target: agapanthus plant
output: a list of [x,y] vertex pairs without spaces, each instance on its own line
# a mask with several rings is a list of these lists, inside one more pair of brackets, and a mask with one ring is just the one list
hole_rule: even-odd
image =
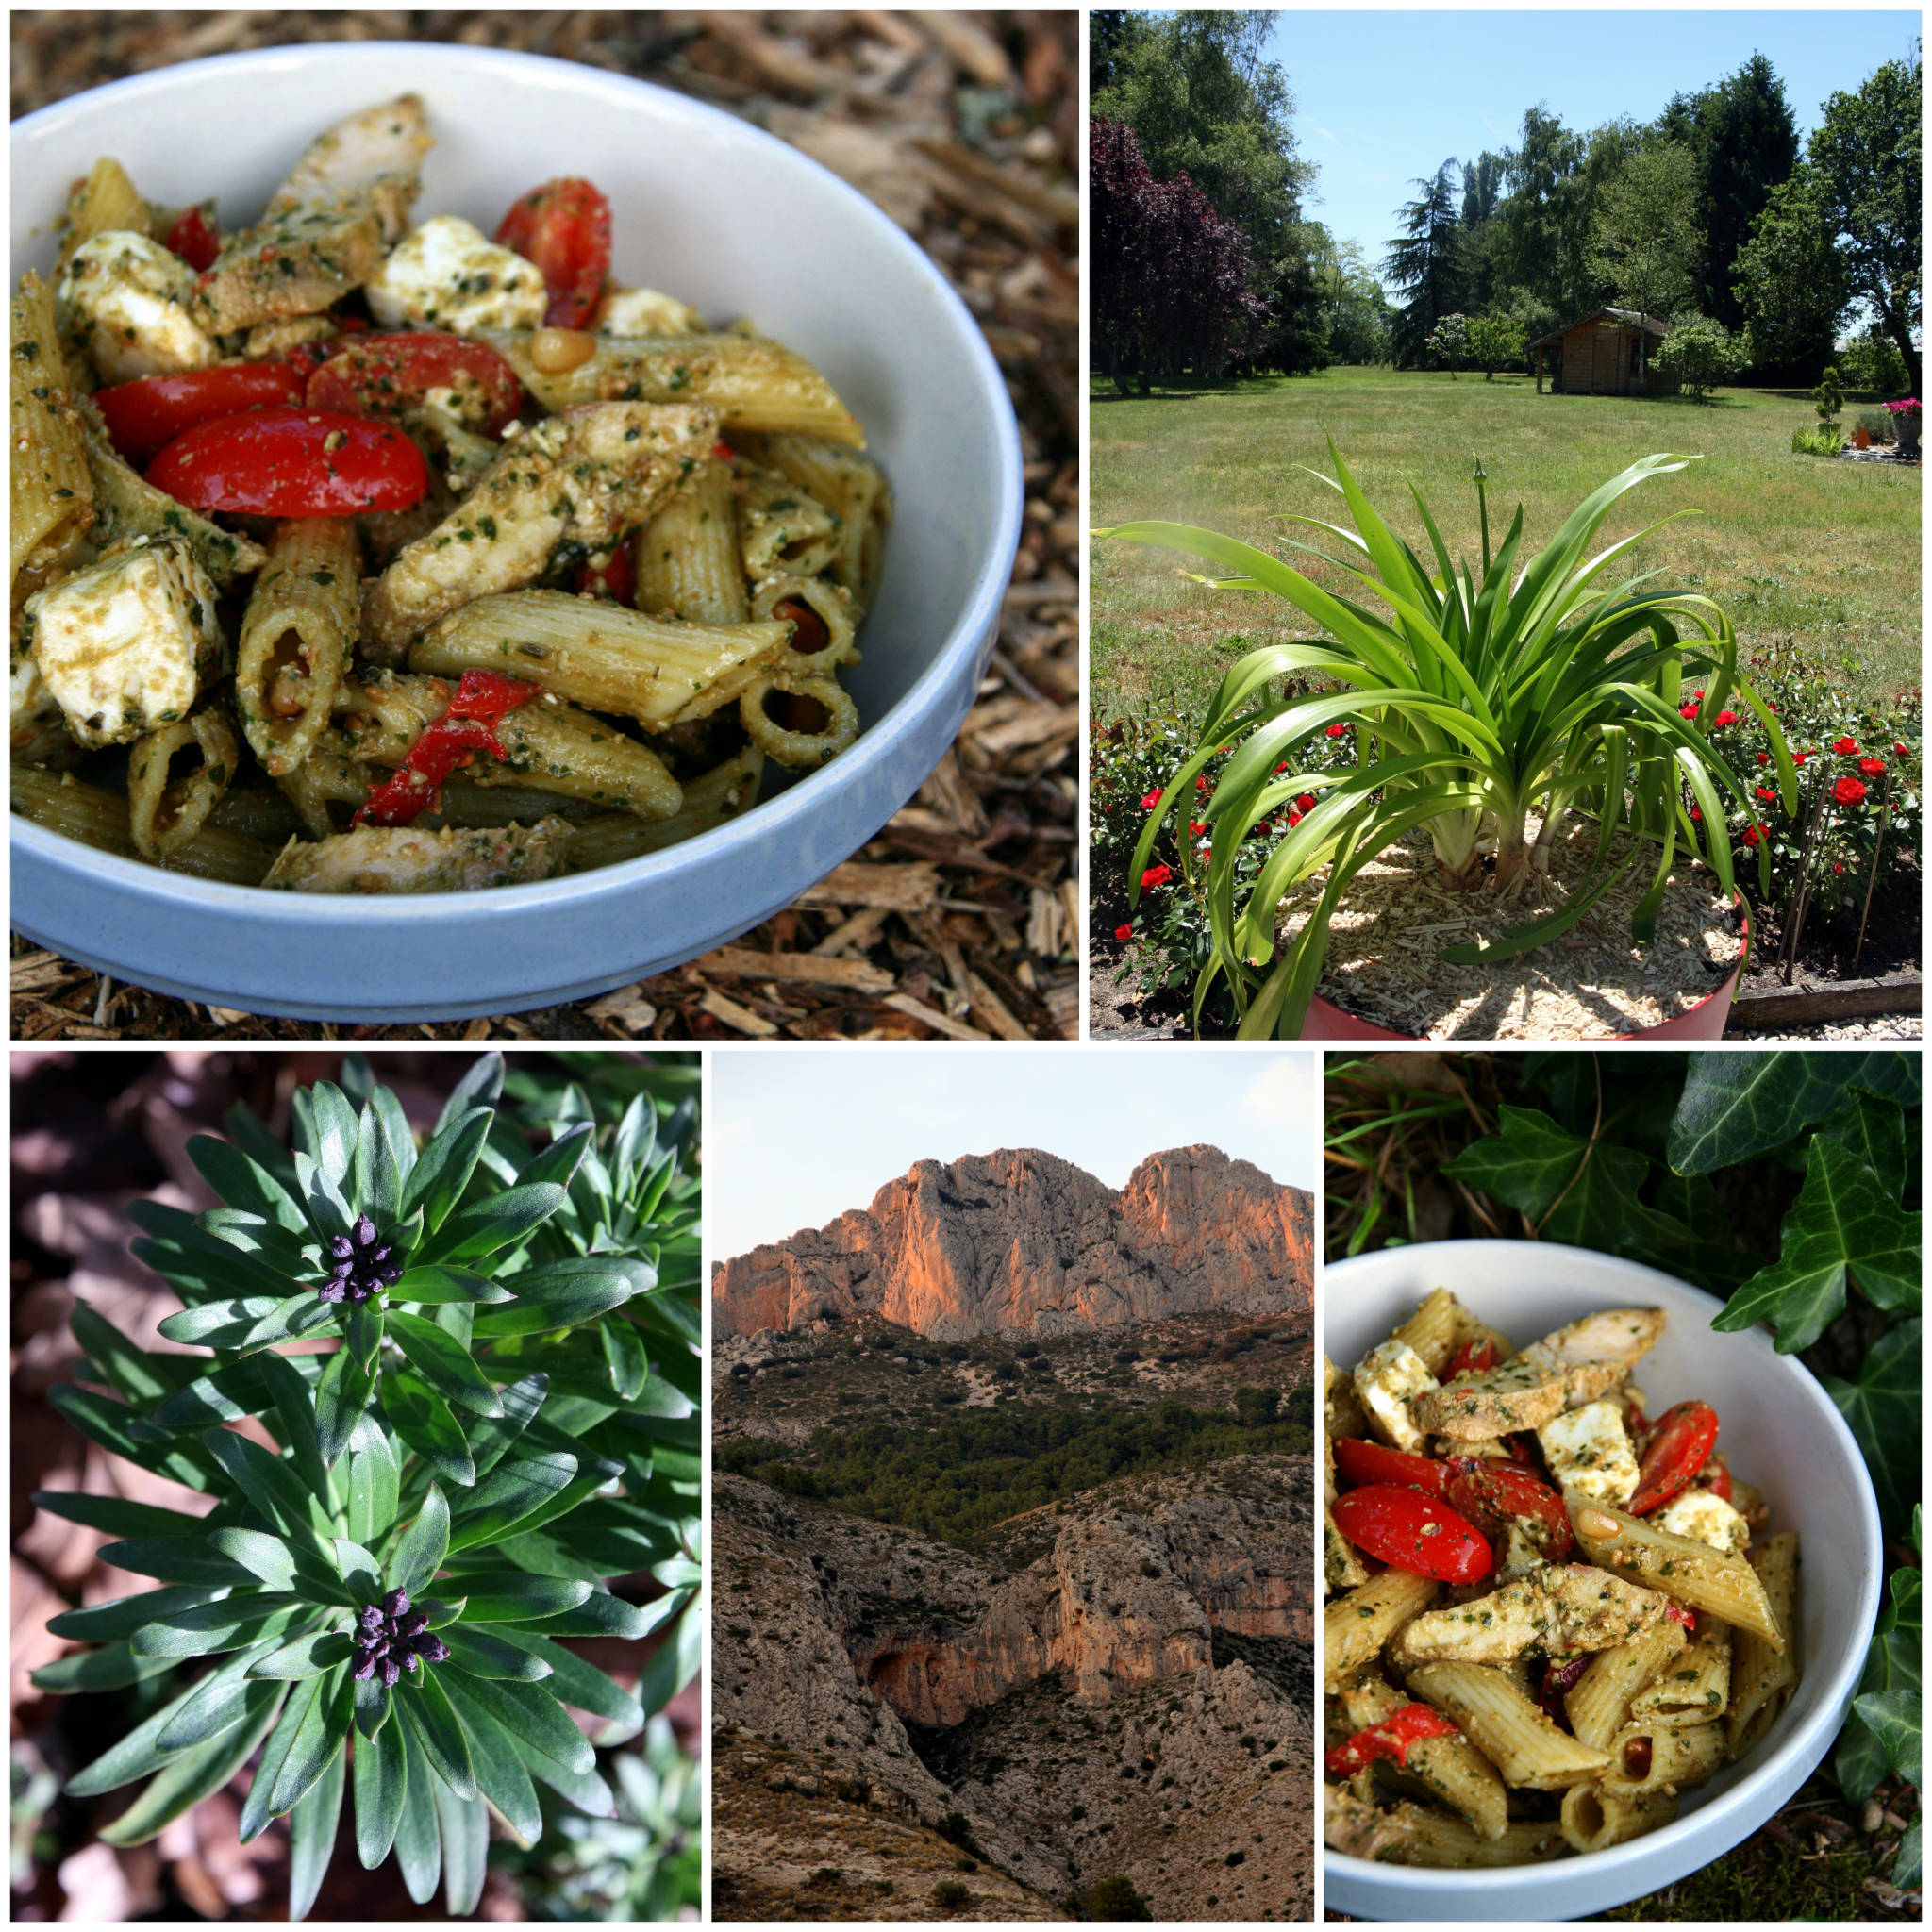
[[[504,1065],[492,1056],[471,1070],[420,1149],[397,1100],[361,1066],[296,1096],[292,1155],[242,1108],[188,1151],[225,1206],[199,1216],[139,1202],[137,1252],[187,1304],[161,1330],[208,1357],[144,1352],[83,1304],[73,1314],[87,1384],[52,1391],[59,1412],[109,1452],[214,1497],[206,1517],[102,1496],[42,1491],[40,1507],[122,1537],[102,1557],[164,1587],[59,1615],[49,1629],[97,1644],[34,1674],[44,1691],[106,1690],[169,1676],[165,1702],[67,1785],[79,1797],[153,1779],[102,1835],[116,1846],[143,1842],[261,1753],[240,1821],[242,1840],[291,1816],[292,1918],[311,1907],[332,1855],[345,1784],[354,1778],[356,1846],[367,1868],[394,1853],[411,1898],[469,1914],[480,1899],[491,1813],[524,1844],[542,1835],[539,1782],[591,1816],[614,1815],[591,1744],[565,1706],[597,1718],[601,1742],[634,1736],[697,1668],[700,1621],[698,1187],[685,1161],[695,1108],[659,1109],[645,1091],[603,1126],[580,1088],[552,1096],[541,1152],[498,1106]],[[663,1633],[634,1693],[559,1642],[561,1638],[636,1638]],[[641,1609],[608,1586],[641,1572],[667,1589]],[[274,1345],[300,1337],[335,1339],[328,1353],[283,1354]]]
[[[1516,895],[1546,855],[1569,808],[1594,815],[1600,831],[1587,874],[1557,913],[1497,941],[1443,950],[1456,961],[1503,958],[1558,937],[1635,862],[1610,863],[1620,828],[1656,844],[1656,873],[1632,922],[1634,938],[1649,941],[1679,841],[1706,858],[1724,892],[1734,888],[1723,794],[1748,806],[1749,781],[1733,771],[1708,733],[1732,702],[1749,708],[1765,726],[1786,810],[1795,800],[1795,770],[1776,722],[1738,669],[1736,634],[1723,608],[1703,595],[1640,589],[1655,572],[1608,585],[1607,569],[1652,530],[1627,537],[1585,561],[1585,551],[1618,499],[1650,476],[1683,469],[1692,458],[1648,456],[1597,490],[1520,570],[1523,507],[1492,557],[1481,465],[1476,470],[1483,569],[1455,564],[1426,503],[1412,491],[1433,553],[1433,569],[1374,509],[1330,441],[1337,478],[1317,477],[1344,499],[1356,528],[1293,516],[1347,546],[1341,558],[1303,543],[1386,606],[1386,614],[1326,591],[1269,552],[1193,526],[1141,521],[1095,533],[1191,552],[1234,574],[1202,580],[1221,589],[1274,592],[1313,619],[1328,635],[1249,652],[1227,674],[1209,707],[1197,745],[1150,812],[1130,867],[1133,903],[1168,819],[1190,879],[1197,843],[1185,830],[1198,817],[1212,833],[1205,884],[1214,954],[1195,980],[1195,1020],[1217,979],[1233,993],[1243,1037],[1297,1036],[1325,958],[1329,921],[1355,875],[1391,844],[1416,829],[1427,834],[1443,874],[1463,887]],[[1276,960],[1275,922],[1284,895],[1325,866],[1328,874],[1318,907]],[[1244,841],[1292,806],[1301,812],[1237,904]],[[1297,770],[1298,753],[1315,736],[1352,733],[1357,752],[1352,770]],[[1225,758],[1210,799],[1197,796],[1196,777]],[[1286,678],[1318,680],[1326,689],[1276,695]],[[1706,680],[1707,702],[1685,702],[1685,677]],[[1530,813],[1543,817],[1536,849],[1526,836]]]

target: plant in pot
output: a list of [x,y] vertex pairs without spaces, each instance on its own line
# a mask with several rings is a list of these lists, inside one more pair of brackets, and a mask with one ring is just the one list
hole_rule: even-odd
[[[537,1783],[590,1815],[614,1816],[614,1799],[568,1706],[593,1715],[604,1742],[634,1736],[696,1670],[700,1652],[698,1186],[687,1164],[694,1108],[659,1111],[644,1091],[614,1120],[574,1083],[525,1108],[540,1149],[503,1105],[504,1062],[492,1055],[470,1070],[420,1148],[397,1099],[352,1060],[343,1080],[296,1092],[292,1154],[242,1107],[187,1150],[224,1205],[197,1217],[155,1201],[135,1202],[136,1252],[187,1305],[160,1332],[207,1355],[145,1352],[83,1303],[73,1313],[83,1383],[52,1391],[61,1415],[110,1453],[212,1498],[205,1515],[83,1492],[39,1492],[39,1507],[121,1537],[102,1556],[158,1587],[56,1616],[51,1630],[93,1644],[33,1674],[42,1691],[130,1691],[125,1734],[65,1787],[78,1799],[148,1782],[100,1835],[116,1847],[146,1842],[259,1755],[239,1824],[243,1842],[290,1818],[291,1919],[312,1907],[334,1853],[346,1786],[353,1785],[355,1850],[369,1869],[394,1854],[410,1898],[425,1905],[442,1882],[450,1914],[477,1908],[493,1816],[525,1845],[544,1833]],[[560,1639],[660,1637],[634,1691],[585,1661]],[[646,1571],[666,1591],[641,1608],[611,1590],[611,1579]],[[279,1353],[297,1337],[335,1341],[330,1353]]]
[[[1131,867],[1134,902],[1161,828],[1172,816],[1183,867],[1191,877],[1198,846],[1185,832],[1192,811],[1208,825],[1205,890],[1213,953],[1195,978],[1194,1023],[1217,982],[1232,993],[1242,1038],[1298,1037],[1326,956],[1330,921],[1357,874],[1411,830],[1427,834],[1441,874],[1463,890],[1514,897],[1547,860],[1567,810],[1583,810],[1598,820],[1594,858],[1564,905],[1494,941],[1442,950],[1457,964],[1498,960],[1558,938],[1637,863],[1638,850],[1610,862],[1619,829],[1656,847],[1655,876],[1631,919],[1634,939],[1650,941],[1679,844],[1705,858],[1726,896],[1735,891],[1724,793],[1751,811],[1750,790],[1709,738],[1735,700],[1763,725],[1787,812],[1796,800],[1796,773],[1777,721],[1739,671],[1736,634],[1724,611],[1704,595],[1641,589],[1652,573],[1607,584],[1610,566],[1662,522],[1584,558],[1593,536],[1621,497],[1650,477],[1681,470],[1693,458],[1662,454],[1643,458],[1592,493],[1522,567],[1523,507],[1492,556],[1482,468],[1475,468],[1483,569],[1456,565],[1426,503],[1412,491],[1433,552],[1433,569],[1374,509],[1330,441],[1337,478],[1317,477],[1343,498],[1355,529],[1295,516],[1347,547],[1344,558],[1289,540],[1331,564],[1386,606],[1386,614],[1327,591],[1268,552],[1199,527],[1153,521],[1120,525],[1095,535],[1190,551],[1233,574],[1201,580],[1221,589],[1278,594],[1314,620],[1327,635],[1250,652],[1229,671],[1210,704],[1194,754],[1177,770],[1146,822]],[[1239,871],[1248,829],[1306,791],[1316,798],[1250,877]],[[1354,729],[1358,760],[1344,771],[1294,772],[1296,754],[1313,736]],[[1304,927],[1276,956],[1276,913],[1287,891],[1326,867],[1325,888]],[[1194,781],[1211,760],[1226,758],[1217,786],[1203,806]],[[1282,696],[1277,681],[1299,674],[1335,688]],[[1699,701],[1685,701],[1686,676],[1707,681]],[[1534,850],[1526,834],[1531,811],[1542,816]]]
[[1916,396],[1886,403],[1885,408],[1890,415],[1898,445],[1901,450],[1916,454],[1920,445],[1921,406]]

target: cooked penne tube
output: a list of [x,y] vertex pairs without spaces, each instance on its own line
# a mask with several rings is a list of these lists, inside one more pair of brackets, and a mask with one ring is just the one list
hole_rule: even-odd
[[208,818],[209,826],[241,833],[275,850],[305,826],[303,818],[288,796],[276,787],[257,784],[229,787]]
[[841,519],[841,543],[828,574],[868,608],[874,600],[883,561],[884,540],[891,519],[891,493],[881,471],[866,456],[843,444],[818,437],[791,434],[768,434],[744,437],[742,445],[755,461],[790,478]]
[[1579,1740],[1594,1748],[1606,1748],[1627,1720],[1634,1696],[1657,1678],[1685,1648],[1686,1635],[1682,1625],[1667,1617],[1629,1641],[1600,1652],[1563,1700],[1573,1732]]
[[1634,1722],[1623,1727],[1608,1744],[1615,1770],[1602,1781],[1605,1791],[1626,1798],[1641,1791],[1664,1790],[1674,1793],[1706,1783],[1723,1764],[1726,1756],[1724,1724],[1713,1721],[1687,1725]]
[[1341,1534],[1333,1520],[1332,1510],[1324,1504],[1324,1594],[1353,1589],[1368,1580],[1369,1573],[1354,1549]]
[[76,188],[67,203],[66,226],[57,265],[63,272],[80,245],[97,234],[109,231],[126,231],[154,239],[156,231],[149,206],[140,194],[119,160],[105,156],[96,160],[89,175]]
[[[61,835],[125,858],[141,858],[130,828],[127,800],[67,775],[15,763],[11,766],[11,806],[16,812]],[[226,883],[254,886],[262,883],[275,854],[258,841],[209,824],[161,860],[164,868]]]
[[540,368],[531,354],[533,332],[479,330],[477,335],[506,358],[543,408],[555,411],[586,403],[615,400],[704,405],[715,410],[727,429],[797,432],[863,448],[861,428],[822,375],[799,355],[773,341],[732,333],[649,338],[597,336],[591,355],[562,373]]
[[1432,1602],[1440,1594],[1441,1585],[1425,1577],[1391,1568],[1329,1606],[1324,1612],[1324,1665],[1326,1687],[1333,1691],[1349,1675],[1375,1658],[1395,1632]]
[[514,824],[528,824],[541,817],[553,817],[580,822],[604,815],[608,808],[587,799],[528,786],[490,785],[478,783],[470,773],[460,772],[446,779],[440,791],[441,808],[425,810],[414,822],[436,829],[447,824],[462,829],[506,826]]
[[[158,859],[183,847],[201,830],[235,775],[239,758],[239,741],[224,711],[210,706],[188,718],[161,727],[132,745],[128,766],[128,798],[131,836],[142,856]],[[183,755],[191,755],[198,761],[183,775],[175,775],[175,763]]]
[[52,580],[76,551],[95,522],[94,491],[78,414],[73,405],[66,362],[60,347],[51,292],[30,271],[22,280],[10,308],[9,388],[12,443],[9,466],[10,608],[17,610],[25,598]]
[[794,626],[791,650],[782,659],[781,682],[790,687],[793,679],[829,674],[844,663],[857,661],[856,628],[858,614],[850,592],[827,576],[785,575],[772,576],[760,584],[752,601],[751,615],[758,620],[791,622]]
[[[1501,1776],[1479,1750],[1463,1736],[1450,1736],[1415,1740],[1408,1745],[1403,1770],[1463,1817],[1478,1837],[1489,1841],[1502,1838],[1507,1823],[1507,1794]],[[1360,1731],[1382,1723],[1410,1703],[1371,1672],[1342,1687],[1342,1699],[1351,1731]]]
[[639,609],[714,625],[742,624],[750,617],[743,562],[737,540],[732,470],[723,461],[707,461],[697,467],[685,490],[662,508],[635,539]]
[[1591,1748],[1558,1728],[1503,1672],[1476,1664],[1440,1662],[1422,1665],[1407,1674],[1408,1689],[1453,1719],[1491,1762],[1510,1786],[1555,1790],[1600,1777],[1611,1767],[1607,1753]]
[[185,539],[198,565],[220,590],[229,590],[242,576],[261,570],[268,553],[247,536],[227,531],[148,483],[115,453],[105,436],[92,421],[84,425],[84,442],[99,521],[92,539],[103,546],[123,539],[176,536]]
[[1413,1811],[1409,1832],[1396,1861],[1430,1867],[1496,1867],[1545,1861],[1563,1856],[1568,1848],[1560,1826],[1551,1822],[1522,1821],[1507,1824],[1495,1838],[1486,1838],[1459,1817],[1415,1807],[1399,1807]]
[[1799,1539],[1790,1531],[1767,1539],[1750,1557],[1755,1575],[1760,1580],[1771,1621],[1776,1626],[1780,1641],[1774,1646],[1763,1633],[1745,1627],[1735,1630],[1730,1704],[1725,1721],[1729,1753],[1734,1759],[1755,1747],[1781,1713],[1797,1683]]
[[276,781],[283,794],[297,812],[307,834],[313,839],[328,838],[338,827],[331,805],[359,808],[387,774],[386,770],[349,758],[333,730],[325,733],[300,766],[286,773]]
[[1694,1718],[1716,1719],[1724,1715],[1729,1704],[1732,1657],[1732,1632],[1720,1619],[1707,1615],[1700,1618],[1695,1637],[1631,1702],[1632,1718],[1684,1722]]
[[1369,1433],[1367,1419],[1357,1398],[1352,1375],[1337,1367],[1325,1355],[1324,1360],[1324,1429],[1330,1446],[1337,1440],[1365,1438]]
[[1723,1554],[1702,1543],[1657,1530],[1644,1521],[1604,1504],[1581,1502],[1572,1496],[1570,1512],[1577,1540],[1592,1559],[1624,1577],[1659,1591],[1700,1612],[1710,1612],[1739,1629],[1754,1632],[1777,1650],[1783,1649],[1758,1576],[1746,1559]]
[[836,515],[784,475],[753,470],[739,481],[736,505],[739,543],[745,575],[757,585],[776,573],[809,576],[824,570],[838,558],[843,526]]
[[1449,1291],[1438,1287],[1419,1305],[1414,1313],[1392,1332],[1391,1339],[1405,1344],[1424,1362],[1430,1375],[1440,1381],[1457,1344],[1460,1323],[1468,1312]]
[[646,821],[628,814],[600,816],[575,824],[564,869],[577,871],[621,862],[671,847],[741,814],[755,803],[763,770],[764,758],[754,746],[683,785],[683,803],[678,812],[664,821]]
[[[748,736],[773,761],[788,769],[811,769],[830,759],[856,741],[860,724],[856,705],[836,679],[829,676],[794,676],[788,672],[782,677],[762,679],[746,690],[740,702],[740,715]],[[785,718],[784,724],[772,714],[776,710]]]
[[652,618],[610,603],[545,591],[529,591],[476,600],[444,620],[411,648],[408,658],[412,671],[452,677],[474,666],[536,681],[559,696],[595,710],[625,714],[654,730],[709,714],[759,680],[780,662],[792,630],[785,622],[708,625]]
[[327,724],[336,691],[348,665],[359,622],[359,553],[351,521],[334,516],[282,522],[269,546],[269,561],[257,580],[241,629],[236,674],[237,704],[247,742],[271,776],[278,777],[302,763]]
[[1565,1793],[1560,1813],[1562,1838],[1578,1853],[1596,1852],[1656,1830],[1674,1821],[1676,1810],[1676,1797],[1660,1791],[1621,1792],[1597,1782],[1576,1786]]

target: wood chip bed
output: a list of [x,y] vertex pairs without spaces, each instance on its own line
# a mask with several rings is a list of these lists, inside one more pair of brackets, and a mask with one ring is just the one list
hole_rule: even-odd
[[[1419,835],[1390,848],[1357,875],[1333,921],[1320,993],[1358,1017],[1414,1036],[1435,1040],[1604,1040],[1676,1018],[1717,991],[1739,958],[1737,916],[1702,866],[1680,865],[1660,910],[1655,942],[1641,948],[1630,939],[1630,916],[1651,883],[1657,848],[1646,844],[1629,874],[1557,941],[1491,965],[1454,965],[1441,958],[1442,947],[1500,936],[1557,909],[1585,874],[1598,836],[1596,825],[1577,820],[1555,848],[1550,874],[1511,904],[1499,904],[1491,892],[1465,893],[1443,882],[1426,837]],[[1326,882],[1325,869],[1285,899],[1276,932],[1284,944],[1302,930]],[[1630,856],[1632,841],[1620,836],[1611,848],[1613,866]]]
[[195,1005],[105,979],[16,935],[12,946],[12,1035],[25,1040],[154,1039],[1047,1039],[1078,1036],[1078,518],[1077,13],[346,12],[16,12],[11,16],[12,110],[17,115],[127,74],[246,47],[324,41],[416,39],[518,48],[634,74],[724,106],[791,142],[869,195],[923,245],[981,324],[1019,414],[1027,494],[1023,538],[988,678],[954,748],[920,793],[865,848],[774,919],[692,964],[585,1003],[465,1024],[338,1028]]

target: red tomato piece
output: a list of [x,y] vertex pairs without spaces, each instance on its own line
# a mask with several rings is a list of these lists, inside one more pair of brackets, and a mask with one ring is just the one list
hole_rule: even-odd
[[208,270],[219,257],[221,243],[219,233],[199,207],[192,207],[182,211],[172,227],[163,245],[190,267],[199,273]]
[[1721,1454],[1713,1454],[1703,1474],[1705,1483],[1716,1496],[1726,1502],[1733,1501],[1733,1480],[1724,1457]]
[[483,433],[494,437],[516,416],[523,402],[523,385],[510,365],[487,344],[439,332],[366,333],[339,347],[309,375],[306,398],[308,407],[392,419],[408,407],[420,403],[430,389],[480,390],[485,407]]
[[1462,1343],[1450,1357],[1442,1380],[1446,1381],[1467,1373],[1479,1373],[1495,1367],[1500,1357],[1494,1342],[1485,1340]]
[[472,762],[479,750],[500,758],[506,755],[493,727],[508,712],[539,694],[536,684],[473,668],[465,673],[444,713],[424,729],[396,771],[360,806],[351,819],[352,827],[368,824],[391,827],[408,824],[428,806],[450,773]]
[[587,563],[579,566],[576,586],[578,593],[611,599],[627,608],[636,607],[636,573],[633,549],[630,540],[614,541],[608,560],[601,567]]
[[1461,1457],[1454,1460],[1445,1493],[1450,1504],[1485,1534],[1496,1538],[1506,1533],[1508,1521],[1516,1518],[1541,1528],[1536,1539],[1547,1561],[1561,1561],[1574,1541],[1568,1513],[1560,1494],[1513,1464],[1486,1458]]
[[299,404],[304,397],[301,373],[283,363],[264,362],[146,377],[97,391],[96,397],[113,446],[130,464],[143,465],[175,438],[198,423],[270,404]]
[[1626,1508],[1639,1517],[1652,1513],[1686,1487],[1708,1461],[1719,1433],[1719,1419],[1708,1404],[1694,1400],[1676,1405],[1659,1416],[1651,1432],[1641,1461],[1638,1487]]
[[146,479],[176,499],[202,509],[285,517],[351,515],[374,509],[403,508],[420,501],[428,489],[428,466],[419,448],[400,430],[354,416],[314,409],[269,406],[202,422],[169,442],[151,463]]
[[1339,1778],[1352,1776],[1375,1758],[1389,1757],[1405,1766],[1409,1746],[1429,1739],[1461,1735],[1458,1725],[1425,1704],[1416,1703],[1405,1706],[1325,1754],[1324,1763],[1329,1774]]
[[1674,1603],[1667,1602],[1665,1612],[1667,1617],[1682,1625],[1687,1631],[1694,1634],[1696,1627],[1696,1620],[1695,1613],[1685,1607]]
[[[1451,1470],[1447,1463],[1357,1439],[1338,1439],[1334,1444],[1337,1471],[1352,1487],[1377,1484],[1408,1486],[1441,1498],[1445,1497]],[[787,606],[775,607],[774,615],[786,614]]]
[[545,183],[519,198],[501,223],[493,240],[536,265],[543,275],[549,299],[544,324],[550,327],[579,328],[594,311],[610,267],[611,216],[608,200],[591,183],[577,177],[563,177]]
[[824,649],[829,641],[829,631],[824,620],[812,607],[797,599],[787,599],[774,606],[773,616],[778,620],[791,622],[794,627],[791,642],[791,649],[807,655],[814,655]]
[[1337,1527],[1349,1541],[1398,1569],[1452,1583],[1473,1583],[1490,1573],[1494,1562],[1489,1542],[1450,1507],[1413,1489],[1376,1484],[1350,1491],[1337,1499],[1332,1511]]

